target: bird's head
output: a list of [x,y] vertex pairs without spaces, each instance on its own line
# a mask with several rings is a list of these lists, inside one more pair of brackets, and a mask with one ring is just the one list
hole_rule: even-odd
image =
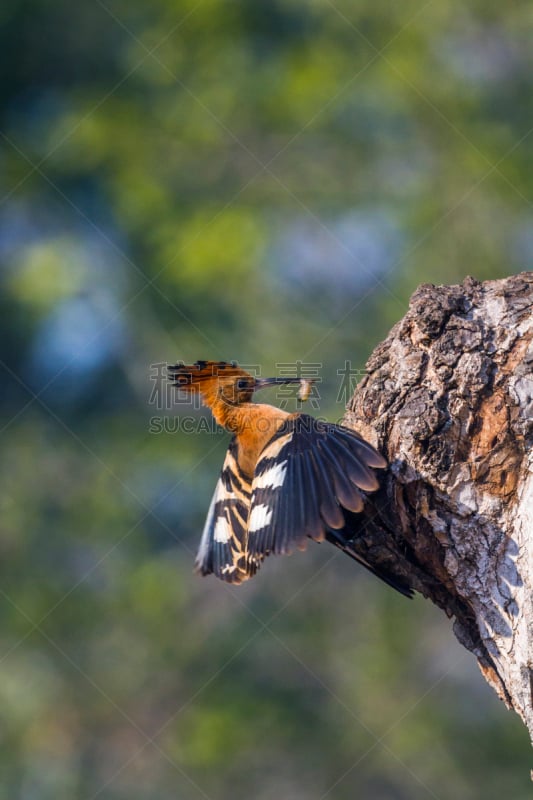
[[235,362],[198,361],[191,365],[186,365],[181,362],[167,368],[168,373],[173,381],[173,385],[192,394],[197,393],[201,394],[206,404],[211,406],[218,401],[233,406],[251,402],[254,392],[259,389],[274,385],[297,383],[302,384],[301,379],[289,377],[257,378],[242,368]]

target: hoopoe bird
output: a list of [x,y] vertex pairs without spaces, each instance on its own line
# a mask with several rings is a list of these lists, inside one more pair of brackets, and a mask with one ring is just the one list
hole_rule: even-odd
[[354,549],[353,515],[363,511],[365,493],[377,491],[379,485],[375,470],[386,468],[387,462],[373,447],[352,430],[340,425],[320,421],[302,412],[289,413],[274,406],[251,402],[255,391],[268,386],[296,383],[301,385],[301,399],[309,393],[310,381],[290,377],[256,378],[233,362],[198,361],[190,366],[180,362],[166,368],[174,386],[192,395],[200,395],[202,401],[211,411],[218,424],[233,434],[207,515],[196,560],[196,570],[203,575],[213,574],[226,582],[238,584],[254,576],[265,557],[271,554],[290,554],[296,549],[305,551],[307,540],[329,541],[401,593],[410,597],[413,591],[397,578],[371,564]]

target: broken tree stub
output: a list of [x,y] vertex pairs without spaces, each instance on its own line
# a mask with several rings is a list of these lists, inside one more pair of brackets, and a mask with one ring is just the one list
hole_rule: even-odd
[[361,551],[376,562],[385,563],[455,619],[454,630],[460,641],[477,656],[483,674],[507,705],[519,713],[533,737],[533,458],[531,448],[533,436],[533,273],[523,273],[503,280],[480,282],[468,277],[460,286],[421,285],[411,298],[409,311],[368,359],[367,372],[350,403],[343,422],[379,447],[391,464],[378,495],[367,499],[364,524],[358,537]]

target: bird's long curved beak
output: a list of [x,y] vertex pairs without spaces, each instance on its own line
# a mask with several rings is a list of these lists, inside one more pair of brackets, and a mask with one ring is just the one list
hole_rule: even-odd
[[291,377],[271,377],[269,378],[258,378],[255,382],[254,391],[276,385],[295,384],[301,384],[301,378]]

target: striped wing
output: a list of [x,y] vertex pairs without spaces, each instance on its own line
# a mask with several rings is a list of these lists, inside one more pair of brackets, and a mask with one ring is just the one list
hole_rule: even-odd
[[214,573],[219,578],[231,583],[239,583],[255,574],[256,564],[248,559],[246,551],[247,523],[250,507],[251,488],[249,480],[242,473],[237,462],[237,440],[233,438],[229,446],[222,469],[209,509],[196,560],[196,569],[203,575]]
[[286,422],[264,448],[257,463],[252,484],[251,509],[248,521],[248,551],[251,558],[259,559],[270,554],[288,554],[297,549],[305,549],[308,537],[318,542],[325,539],[329,531],[343,529],[346,524],[344,509],[351,512],[362,511],[364,503],[362,491],[375,491],[379,485],[373,468],[385,468],[386,462],[380,454],[354,432],[342,426],[322,422],[304,414],[288,417]]

